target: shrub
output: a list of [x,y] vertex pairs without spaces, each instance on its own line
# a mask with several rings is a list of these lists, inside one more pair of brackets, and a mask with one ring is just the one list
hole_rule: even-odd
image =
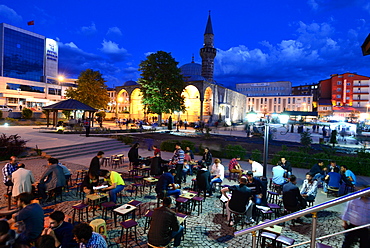
[[233,159],[231,158],[241,157],[239,158],[244,159],[246,154],[246,150],[240,145],[227,145],[225,148],[226,154],[226,158]]
[[0,135],[0,160],[10,159],[8,158],[13,155],[17,156],[23,152],[26,148],[25,146],[27,141],[24,140],[19,136],[17,134],[8,136],[8,138],[4,133]]
[[119,136],[118,139],[120,141],[126,144],[126,145],[128,144],[132,144],[133,142],[133,138],[131,136],[127,136],[126,135],[122,136]]
[[32,110],[27,108],[23,108],[22,113],[22,117],[26,119],[30,119],[32,118],[33,112]]
[[161,143],[160,148],[163,151],[169,151],[171,152],[175,150],[175,144],[179,142],[178,140],[166,140]]
[[196,145],[192,142],[187,140],[182,140],[181,142],[181,146],[184,151],[186,148],[186,147],[190,147],[191,150],[194,150],[195,146]]
[[251,157],[253,161],[262,161],[262,154],[260,150],[256,149],[252,151]]

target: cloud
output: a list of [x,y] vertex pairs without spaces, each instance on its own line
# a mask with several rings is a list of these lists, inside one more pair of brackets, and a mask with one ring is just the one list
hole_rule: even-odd
[[[267,81],[288,80],[296,84],[316,82],[323,79],[328,78],[330,74],[366,69],[369,63],[360,53],[361,42],[367,34],[363,24],[357,28],[347,30],[347,33],[337,35],[334,27],[328,23],[313,23],[309,24],[302,22],[298,22],[295,34],[297,39],[283,40],[276,44],[272,44],[267,41],[261,41],[259,47],[251,49],[244,45],[240,45],[226,50],[219,49],[215,61],[215,78],[219,83],[230,84],[244,82],[256,82]],[[307,82],[307,77],[314,81]]]
[[102,48],[99,50],[109,57],[109,59],[113,62],[120,62],[125,60],[131,54],[128,54],[127,50],[123,48],[119,48],[119,45],[116,43],[111,41],[107,41],[105,39],[102,43]]
[[96,26],[94,22],[91,22],[93,23],[89,26],[84,26],[80,28],[80,33],[81,33],[88,36],[96,34],[97,32]]
[[353,6],[362,6],[366,9],[366,4],[368,4],[368,0],[333,0],[307,0],[307,4],[315,11],[321,10],[323,11],[336,9],[340,9]]
[[22,16],[18,15],[17,12],[10,8],[5,5],[0,5],[0,15],[2,19],[2,22],[17,23],[22,23],[23,19]]
[[118,27],[112,27],[108,29],[107,34],[109,36],[121,36],[123,35],[121,31]]

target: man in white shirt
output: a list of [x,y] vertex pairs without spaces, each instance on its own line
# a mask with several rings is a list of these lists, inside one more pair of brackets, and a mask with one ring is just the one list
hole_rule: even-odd
[[255,161],[252,160],[252,158],[249,158],[248,161],[251,165],[252,166],[252,170],[254,177],[262,177],[263,175],[263,166],[259,163]]

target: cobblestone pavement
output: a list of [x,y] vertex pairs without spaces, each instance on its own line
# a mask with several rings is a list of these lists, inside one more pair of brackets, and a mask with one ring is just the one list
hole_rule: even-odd
[[[251,234],[235,237],[233,235],[235,229],[227,225],[226,217],[222,215],[222,206],[216,193],[215,197],[207,198],[203,205],[203,211],[198,217],[196,208],[186,219],[186,232],[184,242],[183,240],[180,247],[251,247]],[[143,216],[148,209],[154,209],[156,206],[156,200],[153,191],[149,195],[149,189],[146,188],[144,194],[135,197],[125,190],[123,195],[122,202],[125,203],[132,199],[142,201],[141,213],[136,212],[136,218],[139,224],[137,229],[138,239],[136,243],[133,237],[129,237],[129,247],[147,247],[146,243],[147,239],[147,230],[144,230],[145,218]],[[49,203],[43,205],[46,216],[55,210],[61,210],[67,215],[72,216],[73,212],[71,206],[82,201],[76,194],[76,184],[67,192],[63,192],[63,202],[58,198],[57,204]],[[318,223],[318,236],[320,236],[342,230],[341,229],[340,217],[338,212],[328,211],[323,211],[319,213]],[[311,232],[310,218],[303,217],[305,224],[297,224],[293,226],[288,222],[283,229],[282,235],[293,238],[298,242],[309,240]],[[126,238],[123,234],[123,242],[120,242],[121,234],[121,226],[115,227],[112,219],[108,216],[107,222],[108,232],[108,240],[110,247],[123,247]],[[39,158],[22,160],[22,162],[26,164],[26,168],[32,170],[37,181],[45,169],[42,165],[46,164],[46,159]],[[340,247],[343,240],[343,236],[337,236],[322,243],[329,244],[334,247]],[[80,169],[86,169],[86,166],[72,163],[64,163],[74,172]],[[94,217],[92,211],[89,212],[89,221],[98,218],[102,218],[101,210],[97,210]],[[127,163],[116,170],[125,173],[128,167]],[[0,203],[1,207],[5,208],[7,199],[3,198]],[[6,187],[0,183],[0,189],[3,193]],[[224,184],[236,184],[225,179]],[[126,184],[130,185],[130,181],[126,179]],[[189,187],[190,183],[182,186]],[[128,185],[126,189],[131,189]],[[239,225],[238,230],[242,229]],[[0,166],[4,165],[1,162]],[[76,173],[74,173],[73,179]]]

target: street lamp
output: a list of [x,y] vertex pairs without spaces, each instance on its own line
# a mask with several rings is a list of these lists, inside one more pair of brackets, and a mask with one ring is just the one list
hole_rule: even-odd
[[[271,119],[267,118],[264,127],[265,127],[264,134],[264,138],[263,165],[263,176],[266,177],[266,172],[268,156],[269,133],[270,125],[270,120]],[[288,121],[289,117],[290,116],[283,112],[277,116],[279,119],[281,124],[285,125]],[[248,122],[253,123],[257,120],[257,115],[252,109],[247,115]]]

